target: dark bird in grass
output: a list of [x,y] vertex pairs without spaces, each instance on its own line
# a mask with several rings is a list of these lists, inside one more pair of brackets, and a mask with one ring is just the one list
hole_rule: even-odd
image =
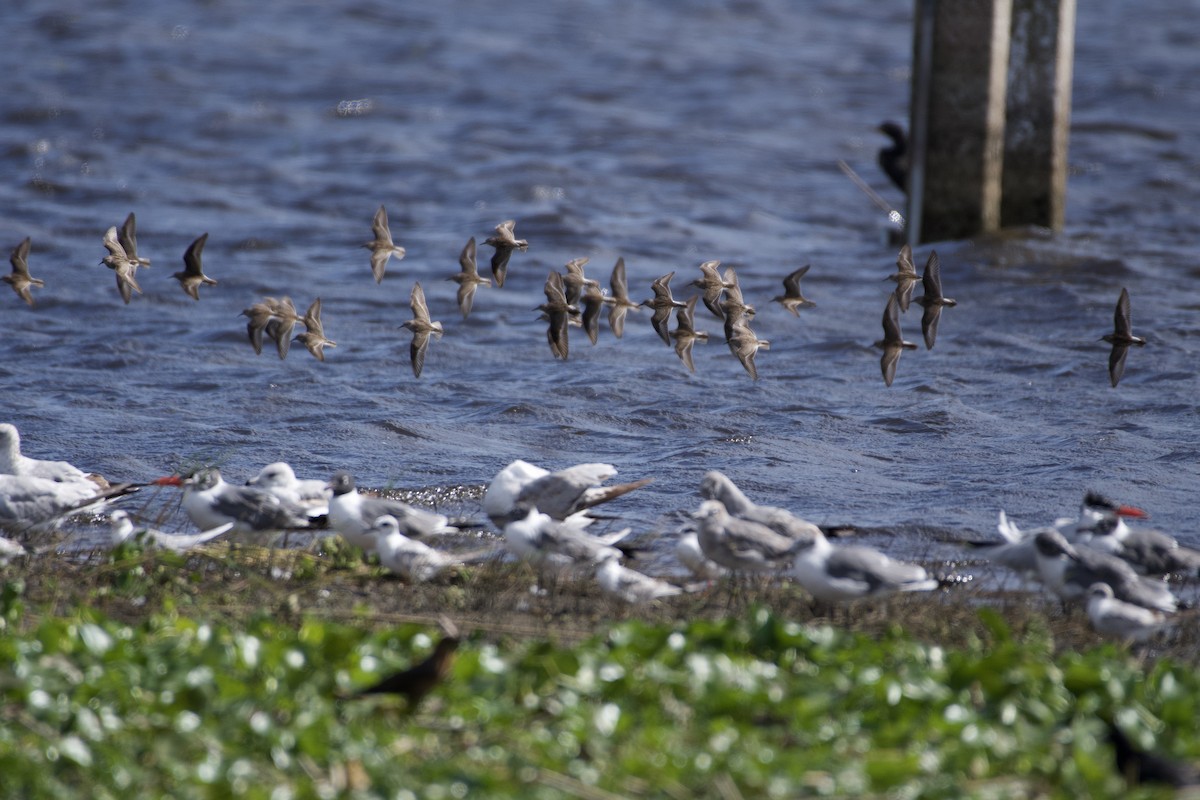
[[1114,722],[1110,721],[1107,724],[1108,740],[1113,745],[1115,763],[1118,771],[1130,787],[1143,784],[1158,784],[1179,788],[1200,786],[1200,771],[1194,765],[1170,759],[1157,753],[1141,750],[1126,736]]
[[122,246],[128,259],[134,267],[134,271],[140,267],[149,267],[151,263],[150,259],[139,256],[137,251],[136,228],[136,220],[134,212],[130,212],[117,234],[119,242]]
[[406,697],[409,709],[415,709],[422,699],[449,676],[460,639],[458,628],[443,615],[439,620],[443,635],[431,655],[413,666],[385,678],[375,684],[352,695],[347,699],[356,699],[371,695],[389,694]]
[[730,335],[727,341],[731,351],[739,360],[752,379],[758,381],[758,376],[755,360],[758,349],[770,349],[770,341],[759,339],[757,335],[749,326],[749,320],[745,314],[741,314],[735,323],[731,326]]
[[880,149],[878,155],[878,163],[883,171],[902,193],[907,194],[908,177],[910,166],[910,161],[905,130],[896,122],[889,121],[881,124],[877,130],[891,139],[891,145]]
[[1117,303],[1114,316],[1114,333],[1105,335],[1101,338],[1112,345],[1109,361],[1109,370],[1111,385],[1115,388],[1123,376],[1128,348],[1132,345],[1141,347],[1146,344],[1146,339],[1132,335],[1131,310],[1130,299],[1127,289],[1123,288]]
[[590,260],[586,257],[580,257],[567,262],[565,266],[566,271],[563,277],[564,291],[567,302],[572,305],[577,305],[582,298],[587,288],[592,287],[599,290],[600,286],[598,282],[585,276],[584,267]]
[[400,326],[410,330],[413,334],[410,350],[410,358],[414,376],[419,378],[422,371],[429,340],[431,333],[440,339],[444,331],[441,321],[431,321],[430,315],[423,290],[419,282],[415,283],[410,295],[410,306],[413,313],[413,319],[405,322]]
[[598,284],[593,281],[587,285],[582,297],[582,326],[591,343],[595,345],[598,339],[600,317],[604,304],[604,296],[600,289]]
[[884,337],[873,345],[883,349],[883,353],[880,364],[885,384],[890,387],[894,379],[898,360],[904,349],[917,349],[918,345],[903,339],[899,321],[899,302],[894,294],[889,297],[882,319]]
[[325,337],[321,317],[321,299],[317,298],[310,306],[306,312],[302,321],[307,331],[296,336],[294,340],[303,344],[314,357],[323,362],[325,360],[323,347],[336,347],[336,342],[330,340]]
[[208,233],[204,233],[190,244],[185,253],[184,257],[185,269],[180,272],[174,273],[173,277],[179,281],[184,291],[195,300],[199,301],[199,288],[202,284],[211,285],[217,285],[217,281],[205,275],[202,269],[202,251],[207,239]]
[[924,294],[915,301],[925,309],[922,316],[922,327],[924,339],[927,349],[931,349],[935,344],[940,316],[943,308],[957,305],[957,301],[943,295],[940,274],[940,261],[935,251],[932,251],[927,261],[922,278]]
[[491,260],[491,267],[497,288],[503,287],[509,261],[513,251],[518,249],[523,252],[527,250],[528,244],[527,240],[514,238],[515,220],[507,220],[502,222],[495,227],[495,235],[485,240],[485,244],[492,246],[495,251]]
[[677,328],[670,334],[675,340],[675,352],[690,372],[695,373],[695,369],[692,352],[696,340],[708,341],[708,332],[696,332],[694,322],[694,312],[699,296],[694,295],[687,300],[685,307],[676,310]]
[[475,238],[471,237],[462,250],[459,260],[461,271],[448,279],[458,283],[457,301],[464,320],[468,316],[473,306],[473,302],[476,291],[479,286],[491,286],[491,280],[481,277],[478,272],[476,258],[477,251]]
[[636,310],[642,306],[630,300],[628,290],[625,263],[623,257],[619,257],[613,269],[610,281],[611,295],[604,298],[604,302],[610,305],[609,318],[610,328],[617,338],[622,338],[625,316],[631,310]]
[[547,338],[552,354],[559,359],[566,360],[569,354],[568,339],[568,326],[571,315],[579,312],[578,308],[566,301],[563,278],[558,272],[551,271],[544,286],[544,291],[547,301],[535,308],[542,311],[548,323]]
[[116,226],[112,226],[107,231],[102,241],[109,254],[100,262],[115,272],[117,287],[126,305],[130,302],[133,290],[141,295],[142,291],[135,278],[136,266],[128,257],[118,238]]
[[406,251],[404,247],[395,245],[390,230],[386,208],[381,204],[373,219],[372,228],[374,236],[373,240],[361,246],[371,251],[371,270],[378,285],[383,279],[388,261],[393,255],[399,260],[405,256]]
[[809,271],[811,265],[804,265],[791,273],[783,279],[785,290],[784,294],[773,298],[774,302],[780,303],[795,316],[799,316],[799,309],[815,306],[814,302],[809,300],[803,296],[800,285],[800,281]]
[[734,288],[732,284],[727,284],[718,271],[721,261],[711,260],[702,263],[699,267],[704,277],[692,281],[692,285],[702,290],[705,306],[719,319],[724,319],[724,313],[721,307],[721,297],[726,288]]
[[910,305],[913,288],[921,280],[916,271],[912,256],[912,250],[910,245],[906,244],[902,247],[897,259],[897,272],[884,279],[891,280],[897,284],[895,294],[901,311],[907,311]]
[[44,287],[44,282],[40,279],[31,277],[28,269],[27,260],[31,245],[31,239],[27,237],[14,248],[10,257],[12,271],[10,275],[0,276],[0,279],[9,284],[15,293],[32,308],[35,304],[30,287]]
[[649,300],[643,301],[642,305],[652,308],[653,312],[651,320],[654,328],[666,344],[670,345],[669,320],[672,308],[685,308],[686,304],[674,299],[670,287],[670,282],[675,273],[673,271],[653,281],[652,287],[655,296]]

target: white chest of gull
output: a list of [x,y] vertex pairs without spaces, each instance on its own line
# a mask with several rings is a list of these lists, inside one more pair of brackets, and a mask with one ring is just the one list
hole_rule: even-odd
[[1163,582],[1140,577],[1126,562],[1112,555],[1098,551],[1084,545],[1073,546],[1059,532],[1046,528],[1035,535],[1035,544],[1039,575],[1045,587],[1063,599],[1071,599],[1084,596],[1095,582],[1108,584],[1118,599],[1146,608],[1171,613],[1178,609],[1178,600]]
[[195,534],[173,534],[147,527],[137,528],[127,513],[119,510],[110,514],[110,543],[115,547],[137,535],[141,536],[147,544],[180,553],[185,552],[231,530],[235,526],[231,521],[208,530]]
[[328,507],[328,524],[351,544],[369,552],[374,550],[376,538],[372,530],[376,520],[389,515],[395,518],[400,532],[412,539],[422,539],[437,535],[457,533],[459,529],[451,524],[445,515],[412,506],[399,500],[364,496],[358,492],[352,475],[345,471],[338,471],[328,485],[332,493]]
[[919,565],[893,559],[879,551],[863,546],[834,546],[819,532],[811,540],[797,543],[797,551],[791,574],[799,584],[818,600],[824,602],[842,602],[867,597],[879,597],[901,592],[930,591],[938,587],[938,583]]
[[273,494],[253,487],[232,485],[224,481],[217,468],[202,468],[185,477],[177,475],[157,479],[153,484],[180,486],[183,490],[183,508],[193,523],[203,532],[232,522],[231,533],[245,535],[273,533],[308,528],[309,520],[303,508],[281,500]]
[[715,580],[727,574],[728,570],[707,557],[700,545],[697,529],[694,522],[689,522],[678,528],[675,549],[676,558],[696,577],[703,580]]
[[697,534],[700,547],[707,559],[736,572],[776,572],[789,567],[796,542],[775,532],[762,524],[730,516],[721,501],[707,499],[693,516],[699,524]]

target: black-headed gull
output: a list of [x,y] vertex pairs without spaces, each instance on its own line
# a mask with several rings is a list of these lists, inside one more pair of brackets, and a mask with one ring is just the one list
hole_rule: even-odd
[[1118,599],[1144,607],[1169,613],[1178,610],[1178,600],[1163,582],[1140,577],[1124,560],[1081,544],[1077,547],[1069,543],[1061,533],[1051,529],[1042,529],[1034,537],[1039,574],[1044,586],[1064,600],[1083,596],[1095,582],[1109,584]]
[[539,568],[546,567],[554,570],[598,562],[602,558],[621,558],[625,551],[614,546],[629,533],[629,528],[602,538],[584,533],[574,526],[560,522],[532,506],[518,505],[511,520],[504,526],[505,543],[509,551],[516,557],[530,562]]
[[1087,613],[1093,629],[1102,634],[1131,643],[1147,641],[1173,624],[1164,613],[1117,599],[1111,587],[1105,583],[1094,583],[1087,591]]
[[364,496],[358,492],[352,475],[346,471],[338,471],[327,486],[333,492],[329,502],[328,524],[351,544],[369,552],[374,550],[375,540],[372,530],[376,520],[388,514],[397,520],[400,531],[410,538],[422,539],[437,535],[457,533],[459,529],[451,524],[445,515],[412,506],[398,500]]
[[820,531],[809,540],[797,542],[795,559],[791,573],[797,582],[818,600],[824,602],[841,602],[867,597],[878,597],[903,592],[931,591],[939,587],[938,581],[930,577],[924,568],[919,565],[894,559],[877,550],[864,546],[834,546]]
[[234,522],[228,522],[206,531],[195,534],[173,534],[147,527],[136,527],[126,512],[118,510],[110,514],[110,540],[113,546],[119,545],[137,535],[143,537],[148,544],[175,552],[185,552],[231,530],[234,526]]
[[243,535],[279,532],[310,528],[310,521],[302,507],[282,500],[269,492],[254,487],[233,485],[224,481],[218,468],[211,467],[198,469],[186,477],[175,475],[153,480],[154,485],[171,485],[183,488],[183,508],[193,523],[203,532],[228,523],[233,523],[230,533]]

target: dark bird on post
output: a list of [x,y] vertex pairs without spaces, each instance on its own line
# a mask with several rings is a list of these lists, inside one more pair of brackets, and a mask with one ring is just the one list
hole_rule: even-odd
[[877,130],[891,139],[891,145],[880,149],[878,156],[879,165],[883,171],[902,193],[907,194],[908,177],[910,166],[910,158],[905,130],[896,122],[889,121],[881,124]]
[[814,302],[804,297],[800,287],[800,282],[810,269],[810,265],[804,265],[791,273],[783,279],[785,294],[773,298],[774,302],[780,303],[795,316],[799,316],[799,309],[815,306]]
[[612,331],[617,338],[622,338],[625,316],[631,310],[636,310],[642,306],[631,301],[629,297],[626,274],[626,269],[623,257],[619,257],[613,269],[610,282],[612,294],[604,298],[604,302],[611,305],[609,313],[609,321]]
[[936,340],[938,325],[943,308],[957,305],[956,301],[943,295],[940,274],[940,261],[935,251],[932,251],[927,261],[922,278],[924,294],[915,301],[924,308],[922,319],[922,327],[924,339],[927,349],[932,349]]
[[205,275],[202,269],[202,251],[207,239],[208,233],[204,233],[190,244],[184,255],[185,270],[174,273],[173,277],[179,281],[184,291],[195,300],[199,300],[199,285],[217,285],[217,281]]
[[475,238],[471,237],[461,252],[459,260],[461,271],[448,279],[458,283],[457,301],[464,320],[468,316],[473,306],[473,302],[476,291],[479,286],[491,286],[491,280],[480,276],[477,269],[476,255],[477,251]]
[[1114,333],[1105,335],[1101,338],[1112,345],[1109,361],[1109,370],[1111,385],[1115,388],[1123,376],[1128,349],[1131,345],[1144,346],[1147,341],[1143,338],[1132,335],[1130,298],[1127,289],[1123,288],[1117,303],[1114,316]]
[[14,292],[31,307],[34,307],[35,303],[30,290],[31,286],[44,287],[44,282],[40,279],[31,277],[28,269],[27,260],[31,245],[31,239],[27,236],[12,252],[10,259],[13,271],[10,275],[0,276],[0,280],[10,284]]
[[884,352],[881,358],[881,369],[886,385],[890,387],[894,379],[898,359],[904,349],[917,349],[917,344],[904,340],[901,332],[899,320],[899,302],[894,294],[889,297],[882,319],[884,337],[873,345],[882,348]]
[[415,708],[437,685],[445,680],[449,675],[460,640],[459,631],[452,621],[442,615],[439,621],[444,635],[426,659],[407,669],[387,677],[353,695],[348,699],[357,699],[370,695],[388,694],[405,696],[410,710]]
[[509,261],[513,251],[518,249],[523,252],[527,250],[528,244],[527,240],[515,238],[515,220],[507,220],[502,222],[495,227],[495,235],[485,240],[485,244],[491,245],[495,250],[491,262],[491,267],[497,288],[503,287]]
[[671,344],[669,329],[669,319],[672,308],[685,308],[686,304],[674,299],[670,287],[670,282],[675,273],[673,271],[653,281],[652,287],[655,296],[649,300],[643,301],[642,305],[652,308],[653,312],[651,321],[655,330],[667,345]]

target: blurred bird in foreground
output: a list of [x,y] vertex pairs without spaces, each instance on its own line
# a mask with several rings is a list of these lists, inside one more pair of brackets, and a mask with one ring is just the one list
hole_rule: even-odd
[[451,620],[443,615],[438,620],[444,634],[431,655],[416,665],[387,677],[379,682],[342,699],[359,699],[369,695],[388,694],[405,696],[409,710],[413,710],[436,686],[448,677],[460,639],[459,631]]

